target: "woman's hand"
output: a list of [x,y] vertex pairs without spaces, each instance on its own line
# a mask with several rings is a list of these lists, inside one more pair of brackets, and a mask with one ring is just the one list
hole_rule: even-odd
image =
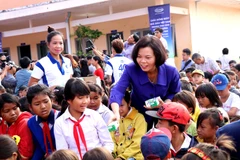
[[149,110],[157,108],[160,108],[164,103],[164,101],[159,97],[156,99],[159,101],[159,105],[158,105],[154,107],[144,105],[144,109],[145,108]]

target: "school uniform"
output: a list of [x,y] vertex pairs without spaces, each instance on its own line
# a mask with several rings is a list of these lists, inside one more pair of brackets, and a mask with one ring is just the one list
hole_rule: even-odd
[[50,87],[53,86],[57,85],[60,86],[65,86],[66,83],[70,78],[73,73],[72,65],[70,59],[67,58],[61,55],[60,56],[61,60],[62,58],[62,67],[59,62],[52,57],[50,53],[48,53],[48,55],[39,60],[35,65],[31,77],[35,78],[40,80],[40,83],[42,83]]
[[32,115],[28,112],[22,112],[14,123],[9,126],[8,125],[6,121],[2,119],[0,122],[0,135],[5,134],[6,134],[13,138],[15,141],[18,147],[20,153],[23,157],[30,158],[32,157],[34,148],[32,140],[32,136],[30,131],[27,125],[27,122]]
[[76,120],[70,113],[68,108],[56,121],[54,127],[54,131],[56,143],[56,148],[57,150],[62,149],[69,149],[75,152],[81,160],[84,154],[88,151],[97,147],[103,147],[110,151],[111,152],[113,151],[114,145],[111,137],[107,127],[104,121],[99,113],[93,110],[86,108],[79,120]]
[[139,159],[143,159],[143,156],[141,152],[140,147],[141,137],[146,133],[147,129],[147,125],[144,116],[138,112],[135,108],[131,108],[131,109],[126,117],[121,119],[119,125],[119,127],[117,131],[115,131],[114,138],[115,145],[114,150],[114,154],[123,159],[134,158],[138,160]]
[[56,148],[54,135],[53,130],[54,123],[59,113],[59,111],[53,110],[52,109],[46,121],[45,121],[40,117],[36,115],[31,118],[28,122],[28,126],[31,131],[33,139],[35,146],[34,154],[33,155],[32,160],[41,160],[51,154],[55,149]]

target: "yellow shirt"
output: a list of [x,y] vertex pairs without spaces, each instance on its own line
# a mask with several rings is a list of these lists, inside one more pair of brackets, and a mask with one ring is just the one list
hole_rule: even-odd
[[196,104],[195,111],[195,113],[190,115],[192,116],[192,118],[195,123],[197,123],[197,121],[198,117],[201,112],[200,108],[198,104]]

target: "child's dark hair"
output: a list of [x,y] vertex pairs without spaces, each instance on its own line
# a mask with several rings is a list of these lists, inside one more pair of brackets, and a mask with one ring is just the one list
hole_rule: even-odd
[[181,89],[184,90],[188,91],[192,93],[193,93],[193,87],[191,83],[185,80],[180,80],[181,84]]
[[114,160],[113,156],[104,148],[102,147],[98,147],[100,148],[95,148],[85,153],[82,160]]
[[188,108],[192,108],[192,114],[196,113],[195,112],[196,102],[194,95],[190,92],[185,90],[183,90],[179,92],[174,96],[172,101],[175,102],[177,102],[185,104]]
[[191,53],[190,49],[187,48],[183,49],[182,53],[183,52],[190,56],[191,54]]
[[213,76],[213,74],[211,72],[207,71],[205,72],[204,73],[205,80],[206,79],[210,80],[208,81],[210,82]]
[[124,99],[127,103],[128,104],[129,104],[131,100],[130,96],[130,92],[129,91],[125,91]]
[[198,144],[194,147],[189,149],[187,154],[184,155],[181,160],[203,160],[203,157],[207,157],[211,160],[230,160],[230,156],[228,152],[226,151],[236,151],[235,146],[234,148],[234,143],[231,138],[231,137],[225,135],[221,135],[217,140],[216,145],[213,145],[209,143],[200,143]]
[[102,89],[99,85],[95,84],[90,84],[89,82],[88,86],[90,90],[90,92],[95,92],[99,95],[102,96]]
[[189,67],[191,68],[188,68],[184,71],[187,73],[191,73],[196,69],[193,67]]
[[2,109],[5,103],[12,103],[16,104],[16,106],[20,108],[20,104],[18,100],[17,96],[7,93],[2,93],[4,94],[0,95],[0,111]]
[[168,121],[170,127],[171,126],[177,125],[179,130],[179,132],[183,133],[185,131],[186,125],[181,124],[170,121]]
[[58,105],[62,105],[61,104],[64,99],[64,87],[58,86],[56,86],[53,91],[54,95],[54,99],[57,103]]
[[76,153],[71,150],[63,149],[59,149],[61,150],[58,150],[52,153],[46,160],[61,160],[59,159],[64,160],[79,160],[78,155],[77,157]]
[[17,154],[17,160],[20,160],[21,158],[20,153],[19,155],[18,147],[12,138],[7,135],[0,135],[0,143],[2,147],[0,147],[0,159],[6,159],[11,158],[14,152],[18,153]]
[[48,95],[50,99],[54,98],[54,96],[50,89],[45,85],[43,84],[36,84],[28,88],[27,97],[28,102],[31,106],[32,101],[34,97],[40,94]]
[[195,93],[195,97],[197,98],[200,97],[204,98],[202,97],[207,97],[212,105],[217,107],[221,107],[222,105],[222,103],[219,97],[216,89],[214,85],[210,83],[206,83],[201,85],[196,89]]
[[53,28],[50,26],[48,26],[48,30],[47,30],[49,34],[48,34],[47,38],[47,42],[50,43],[53,37],[57,35],[60,35],[62,38],[64,42],[64,38],[62,33],[58,31],[57,31]]
[[210,124],[212,128],[217,127],[215,126],[222,127],[224,124],[224,118],[221,112],[216,108],[208,108],[210,109],[206,109],[204,112],[200,113],[200,114],[197,121],[197,129],[205,119],[209,119],[210,120]]
[[87,83],[80,79],[76,78],[72,78],[68,80],[65,86],[64,90],[64,94],[65,100],[63,100],[62,105],[60,116],[61,115],[65,112],[66,108],[67,110],[68,105],[67,101],[69,100],[73,100],[76,96],[83,96],[90,95],[90,90],[87,84]]
[[27,98],[28,97],[23,97],[19,99],[20,106],[20,110],[23,112],[26,111],[30,113],[31,113],[31,112],[29,108],[29,104]]

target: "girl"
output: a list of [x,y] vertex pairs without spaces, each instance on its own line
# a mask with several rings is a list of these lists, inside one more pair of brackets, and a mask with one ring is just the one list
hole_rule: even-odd
[[175,95],[172,101],[175,102],[177,102],[183,104],[187,109],[191,115],[193,120],[192,120],[189,122],[188,127],[186,132],[190,135],[195,137],[196,136],[197,136],[196,124],[193,118],[193,117],[197,119],[200,113],[200,109],[198,107],[197,114],[195,114],[196,112],[196,102],[195,98],[191,92],[187,91],[184,91],[184,90],[180,92]]
[[64,87],[58,86],[56,86],[53,91],[54,94],[53,103],[56,107],[54,107],[54,109],[59,110],[61,110],[62,101],[64,100]]
[[80,61],[80,67],[81,73],[81,77],[87,77],[90,73],[88,64],[87,60],[83,59],[81,60]]
[[102,61],[99,56],[94,56],[93,59],[92,63],[93,65],[96,69],[94,73],[94,75],[98,76],[98,78],[99,76],[101,80],[104,80],[104,73],[102,63]]
[[33,137],[33,141],[35,145],[35,148],[32,160],[36,160],[43,159],[47,157],[54,151],[55,151],[55,141],[53,132],[53,128],[55,120],[57,117],[59,112],[55,110],[52,109],[52,100],[53,96],[49,88],[46,86],[42,84],[36,84],[38,85],[31,86],[28,90],[27,97],[29,105],[30,103],[30,108],[35,115],[28,121],[28,126],[32,133]]
[[207,83],[200,85],[197,89],[195,93],[195,97],[196,97],[200,106],[200,107],[205,108],[217,107],[221,107],[222,105],[222,103],[218,95],[216,88],[210,83]]
[[234,143],[229,136],[223,136],[219,137],[216,143],[216,145],[214,145],[207,143],[202,143],[198,144],[194,147],[189,149],[187,154],[184,155],[181,160],[230,160],[230,156],[228,152],[226,151],[236,151],[235,146],[234,148]]
[[210,108],[201,113],[198,118],[197,122],[197,126],[198,138],[203,139],[203,142],[209,143],[215,145],[216,141],[216,133],[217,129],[223,126],[224,125],[224,121],[223,117],[221,113],[218,109],[214,108]]
[[103,92],[101,88],[102,87],[100,87],[96,84],[88,84],[88,86],[90,90],[90,102],[88,106],[88,108],[92,109],[98,112],[102,117],[106,124],[108,124],[109,120],[114,116],[112,112],[109,108],[102,104],[102,98]]
[[134,108],[130,106],[130,93],[126,90],[124,98],[122,99],[122,103],[119,108],[119,111],[121,118],[118,130],[116,132],[115,130],[113,141],[115,142],[114,153],[117,158],[114,160],[120,160],[124,159],[124,160],[132,158],[137,159],[143,159],[143,157],[140,148],[141,137],[146,133],[147,129],[147,124],[146,124],[144,116],[141,114]]
[[[32,115],[30,113],[26,112],[21,112],[20,109],[20,104],[16,96],[12,95],[8,93],[3,93],[5,94],[0,95],[0,114],[2,118],[2,120],[0,123],[0,135],[3,134],[7,134],[15,140],[18,147],[19,152],[23,160],[24,159],[29,159],[32,157],[33,153],[33,148],[34,148],[32,140],[32,136],[30,131],[27,125],[27,122]],[[4,145],[0,143],[1,146]]]
[[57,150],[62,149],[70,149],[77,153],[78,157],[82,160],[84,153],[96,147],[105,147],[110,152],[112,152],[114,146],[109,132],[107,127],[104,121],[101,116],[97,112],[87,108],[89,104],[90,100],[90,92],[89,88],[85,82],[79,79],[71,78],[66,84],[64,91],[65,100],[66,100],[69,106],[62,106],[62,112],[65,112],[55,121],[54,131],[56,142],[56,146]]
[[227,113],[222,107],[222,103],[219,97],[216,89],[213,85],[212,83],[205,83],[207,84],[203,84],[198,87],[195,93],[195,97],[196,97],[201,108],[201,110],[207,109],[208,108],[217,107],[217,108],[222,114],[224,118],[225,123],[229,123],[230,122],[229,117]]
[[6,135],[0,135],[0,142],[1,146],[5,146],[0,148],[0,159],[3,160],[1,159],[12,160],[20,160],[21,158],[20,154],[18,150],[18,148],[16,144],[12,138]]
[[48,31],[49,33],[47,37],[47,46],[49,50],[49,53],[35,64],[31,77],[29,81],[29,86],[31,86],[38,83],[41,78],[42,82],[42,83],[48,86],[53,88],[57,85],[64,86],[67,80],[72,77],[73,71],[70,59],[67,58],[61,55],[64,49],[64,39],[62,33],[59,32],[50,27],[48,27]]

